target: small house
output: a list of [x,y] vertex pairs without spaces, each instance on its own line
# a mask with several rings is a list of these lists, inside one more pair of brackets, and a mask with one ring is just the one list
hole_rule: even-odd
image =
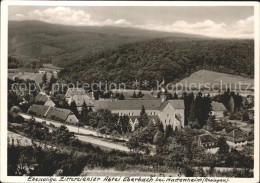
[[198,146],[205,148],[207,151],[208,152],[212,153],[216,153],[218,149],[218,140],[211,135],[207,134],[204,134],[200,135],[197,137],[198,141]]
[[232,147],[240,147],[247,144],[247,134],[240,129],[235,129],[233,130],[229,133],[226,135],[227,140],[227,144]]
[[218,119],[224,117],[224,112],[227,111],[227,110],[223,104],[221,103],[212,101],[211,106],[212,106],[211,115],[216,117],[216,119]]

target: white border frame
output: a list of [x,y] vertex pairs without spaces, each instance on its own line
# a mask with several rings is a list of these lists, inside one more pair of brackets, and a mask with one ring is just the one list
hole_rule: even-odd
[[1,141],[0,145],[1,149],[1,170],[0,168],[1,177],[0,181],[5,182],[26,182],[28,177],[12,176],[7,176],[7,108],[7,77],[8,71],[7,67],[8,49],[8,6],[16,5],[27,6],[254,6],[254,24],[255,66],[255,109],[255,128],[254,134],[255,138],[254,143],[254,178],[229,178],[229,182],[234,182],[236,183],[241,182],[254,183],[259,182],[259,114],[259,48],[259,2],[229,2],[231,1],[223,2],[210,2],[178,1],[174,2],[168,1],[150,1],[152,2],[144,1],[2,1],[1,4],[1,72],[1,88],[0,92],[1,96],[0,100],[1,108],[1,129]]

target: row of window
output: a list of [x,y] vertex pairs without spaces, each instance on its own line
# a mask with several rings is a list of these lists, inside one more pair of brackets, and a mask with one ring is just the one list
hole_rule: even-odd
[[131,116],[132,114],[132,117],[134,113],[132,112],[127,113],[129,114],[121,113],[116,113],[120,116],[126,115]]
[[[116,113],[120,116],[127,115],[129,116],[133,116],[135,114],[132,112],[128,112],[130,113]],[[150,115],[156,115],[156,112],[151,112]]]
[[206,143],[208,144],[204,144],[203,147],[207,147],[214,146],[215,143]]

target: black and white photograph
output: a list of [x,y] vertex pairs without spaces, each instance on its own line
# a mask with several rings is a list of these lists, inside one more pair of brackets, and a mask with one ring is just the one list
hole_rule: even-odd
[[196,2],[139,2],[107,2],[80,2],[64,1],[38,2],[4,1],[1,11],[1,170],[1,182],[164,182],[225,182],[242,182],[255,183],[259,181],[259,5],[255,2]]

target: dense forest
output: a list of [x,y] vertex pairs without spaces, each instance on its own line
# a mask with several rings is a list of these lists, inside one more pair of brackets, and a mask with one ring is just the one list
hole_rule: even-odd
[[51,63],[56,66],[64,66],[69,65],[74,61],[108,49],[115,49],[119,46],[126,43],[130,43],[157,38],[174,37],[201,38],[202,36],[180,33],[173,33],[156,31],[133,28],[113,26],[75,26],[54,24],[33,20],[29,21],[9,21],[8,26],[8,56],[24,57],[31,59],[36,59],[43,63]]
[[159,39],[156,39],[121,45],[118,49],[113,49],[100,52],[92,56],[73,62],[70,67],[67,67],[60,72],[59,76],[62,82],[73,82],[77,81],[84,82],[103,81],[119,83],[124,82],[132,86],[134,80],[146,80],[150,81],[150,86],[152,87],[156,86],[156,80],[162,80],[164,77],[166,82],[176,82],[186,77],[192,73],[201,69],[205,69],[225,73],[250,77],[254,77],[254,44],[253,40],[233,40],[211,39],[176,38],[175,38],[163,38]]
[[43,66],[41,62],[39,61],[41,60],[26,57],[22,57],[8,56],[8,69],[24,68],[31,69],[37,69]]

